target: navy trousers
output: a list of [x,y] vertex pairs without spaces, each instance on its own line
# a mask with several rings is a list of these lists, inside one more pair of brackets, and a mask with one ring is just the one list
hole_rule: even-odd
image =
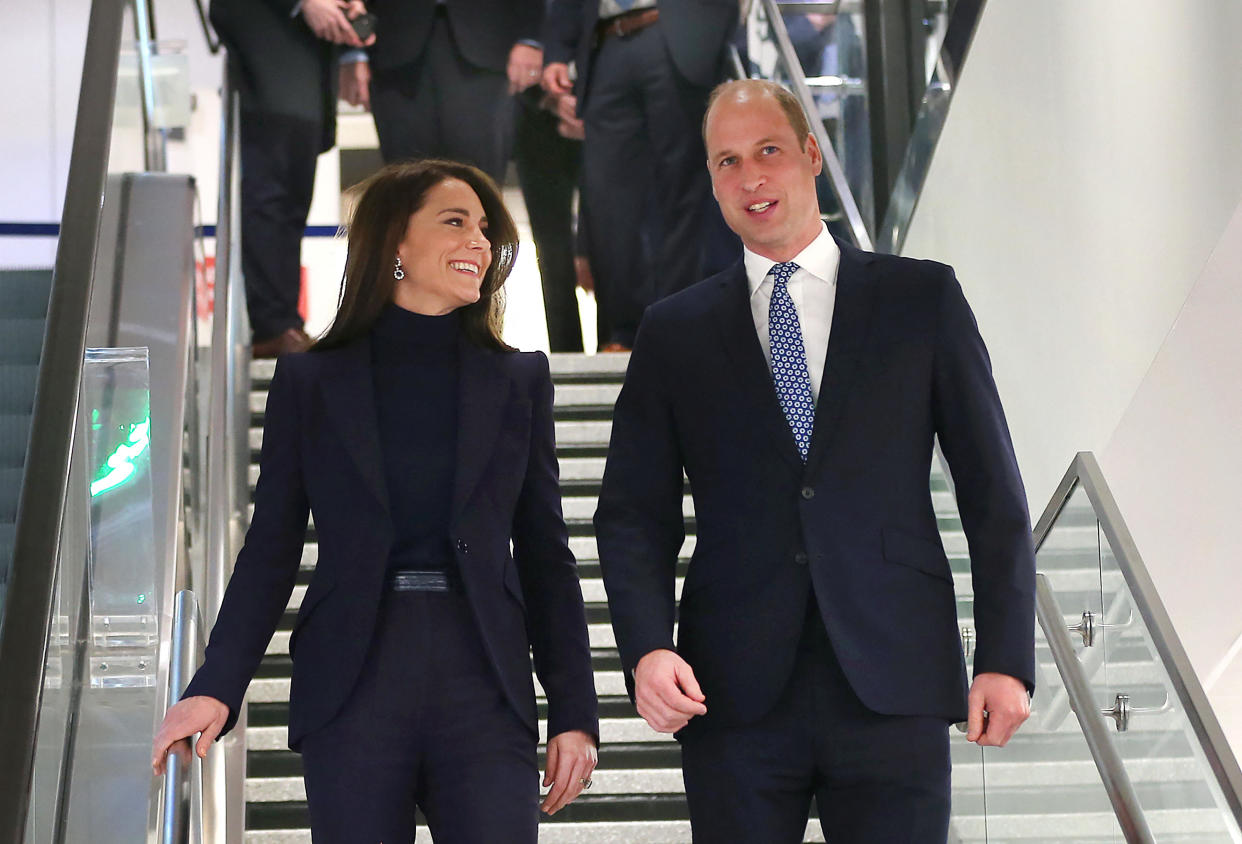
[[476,67],[462,57],[444,11],[438,11],[426,48],[414,64],[374,73],[371,85],[371,105],[383,159],[387,163],[408,159],[439,157],[466,162],[486,171],[499,184],[503,184],[512,141],[514,103],[508,94],[508,80],[505,72]]
[[321,123],[247,109],[248,103],[243,100],[239,131],[241,162],[241,256],[248,312],[255,342],[278,336],[290,328],[301,328],[304,324],[297,310],[301,281],[300,251],[312,197],[316,165],[322,137]]
[[302,750],[307,798],[314,844],[408,844],[415,838],[416,808],[421,810],[437,844],[476,844],[480,842],[535,844],[539,818],[539,773],[537,767],[537,739],[504,698],[465,597],[457,593],[391,592],[385,595],[375,638],[360,679],[343,711],[330,724],[304,738]]
[[589,247],[599,306],[604,308],[611,335],[599,339],[631,345],[646,306],[705,278],[709,269],[726,267],[741,255],[740,244],[727,228],[712,195],[700,127],[710,90],[685,81],[669,56],[657,22],[632,35],[605,39],[596,53],[584,113],[586,140],[583,147],[583,192]]
[[683,771],[695,844],[718,844],[744,841],[750,844],[795,844],[802,843],[812,798],[816,801],[826,840],[835,844],[931,844],[947,840],[950,811],[950,765],[947,722],[933,718],[880,715],[867,709],[854,694],[836,660],[817,611],[809,611],[796,666],[786,692],[776,707],[757,723],[741,726],[687,731],[681,734]]

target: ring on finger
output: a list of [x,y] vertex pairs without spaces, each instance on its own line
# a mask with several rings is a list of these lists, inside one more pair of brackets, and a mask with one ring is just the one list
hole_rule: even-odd
[[580,778],[579,782],[584,790],[590,789],[593,783],[593,779],[589,778]]

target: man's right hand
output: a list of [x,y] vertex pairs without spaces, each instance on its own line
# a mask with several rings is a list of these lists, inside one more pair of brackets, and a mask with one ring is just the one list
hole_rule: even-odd
[[653,729],[659,732],[670,733],[680,730],[695,716],[706,714],[705,697],[701,691],[690,665],[672,650],[660,649],[649,652],[640,659],[634,671],[636,707],[639,713]]
[[360,106],[369,111],[370,107],[369,90],[371,74],[368,61],[364,60],[341,63],[339,71],[339,98],[353,106]]
[[321,39],[356,48],[365,46],[353,29],[347,12],[353,12],[353,5],[347,0],[303,0],[301,12],[311,30]]
[[195,749],[200,758],[205,756],[208,749],[224,727],[229,715],[228,706],[218,699],[208,696],[192,696],[178,702],[168,710],[153,742],[152,768],[156,775],[163,775],[167,756],[179,742],[198,733],[202,733]]
[[572,93],[572,84],[570,77],[568,63],[554,62],[545,65],[543,70],[542,85],[547,92],[554,95],[564,95]]

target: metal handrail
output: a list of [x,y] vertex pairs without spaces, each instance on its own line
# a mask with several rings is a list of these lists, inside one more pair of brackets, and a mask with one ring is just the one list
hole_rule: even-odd
[[8,596],[14,597],[3,618],[0,636],[0,672],[6,687],[0,699],[0,828],[0,844],[19,844],[23,839],[32,778],[45,662],[74,429],[76,421],[94,263],[98,242],[116,90],[125,0],[94,0],[91,6],[71,156],[27,452],[26,478],[20,497]]
[[828,181],[839,203],[845,221],[854,240],[855,245],[864,250],[873,250],[872,238],[867,229],[840,162],[832,145],[822,121],[814,118],[816,112],[815,101],[785,25],[777,0],[762,0],[768,23],[775,38],[781,58],[794,93],[808,116],[812,131],[821,152]]
[[134,17],[138,71],[141,93],[140,97],[144,142],[144,167],[145,171],[160,172],[166,170],[166,139],[164,131],[155,125],[156,117],[156,101],[152,58],[154,41],[152,35],[151,8],[146,0],[132,0]]
[[1130,844],[1154,844],[1155,840],[1149,828],[1136,792],[1119,753],[1094,701],[1090,682],[1076,655],[1060,610],[1046,576],[1039,573],[1036,577],[1036,613],[1065,686],[1070,705],[1076,716],[1126,840]]
[[951,6],[944,39],[936,61],[936,73],[929,82],[911,133],[900,169],[894,182],[883,218],[875,231],[878,250],[893,254],[901,253],[945,123],[952,95],[986,4],[986,0],[960,0]]
[[[174,613],[168,684],[168,700],[170,706],[179,699],[199,662],[202,645],[197,601],[192,590],[183,590],[176,595]],[[190,761],[187,765],[178,751],[170,751],[167,757],[163,788],[163,800],[160,813],[161,825],[158,839],[161,844],[183,844],[194,839],[190,836],[193,774],[192,736]]]
[[[215,622],[240,541],[247,483],[248,443],[248,345],[246,341],[244,298],[239,262],[240,167],[238,157],[239,100],[225,61],[224,68],[219,193],[216,238],[216,281],[213,314],[208,421],[206,503],[206,549],[203,588],[203,621],[209,629]],[[207,836],[214,840],[240,840],[244,818],[244,792],[240,786],[245,763],[245,710],[216,754],[204,764],[203,824]]]
[[[1242,827],[1242,771],[1186,653],[1099,466],[1092,452],[1080,452],[1074,459],[1034,529],[1035,549],[1039,550],[1075,489],[1080,486],[1085,491],[1138,611],[1142,618],[1211,771],[1236,822]],[[1057,616],[1058,626],[1065,627],[1062,618]]]

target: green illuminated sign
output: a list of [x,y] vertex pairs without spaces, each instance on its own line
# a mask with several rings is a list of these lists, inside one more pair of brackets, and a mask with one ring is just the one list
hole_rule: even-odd
[[101,471],[101,476],[90,485],[90,497],[95,497],[119,486],[129,479],[136,472],[135,463],[138,457],[150,446],[150,416],[143,421],[131,426],[127,441],[119,445],[107,459]]

